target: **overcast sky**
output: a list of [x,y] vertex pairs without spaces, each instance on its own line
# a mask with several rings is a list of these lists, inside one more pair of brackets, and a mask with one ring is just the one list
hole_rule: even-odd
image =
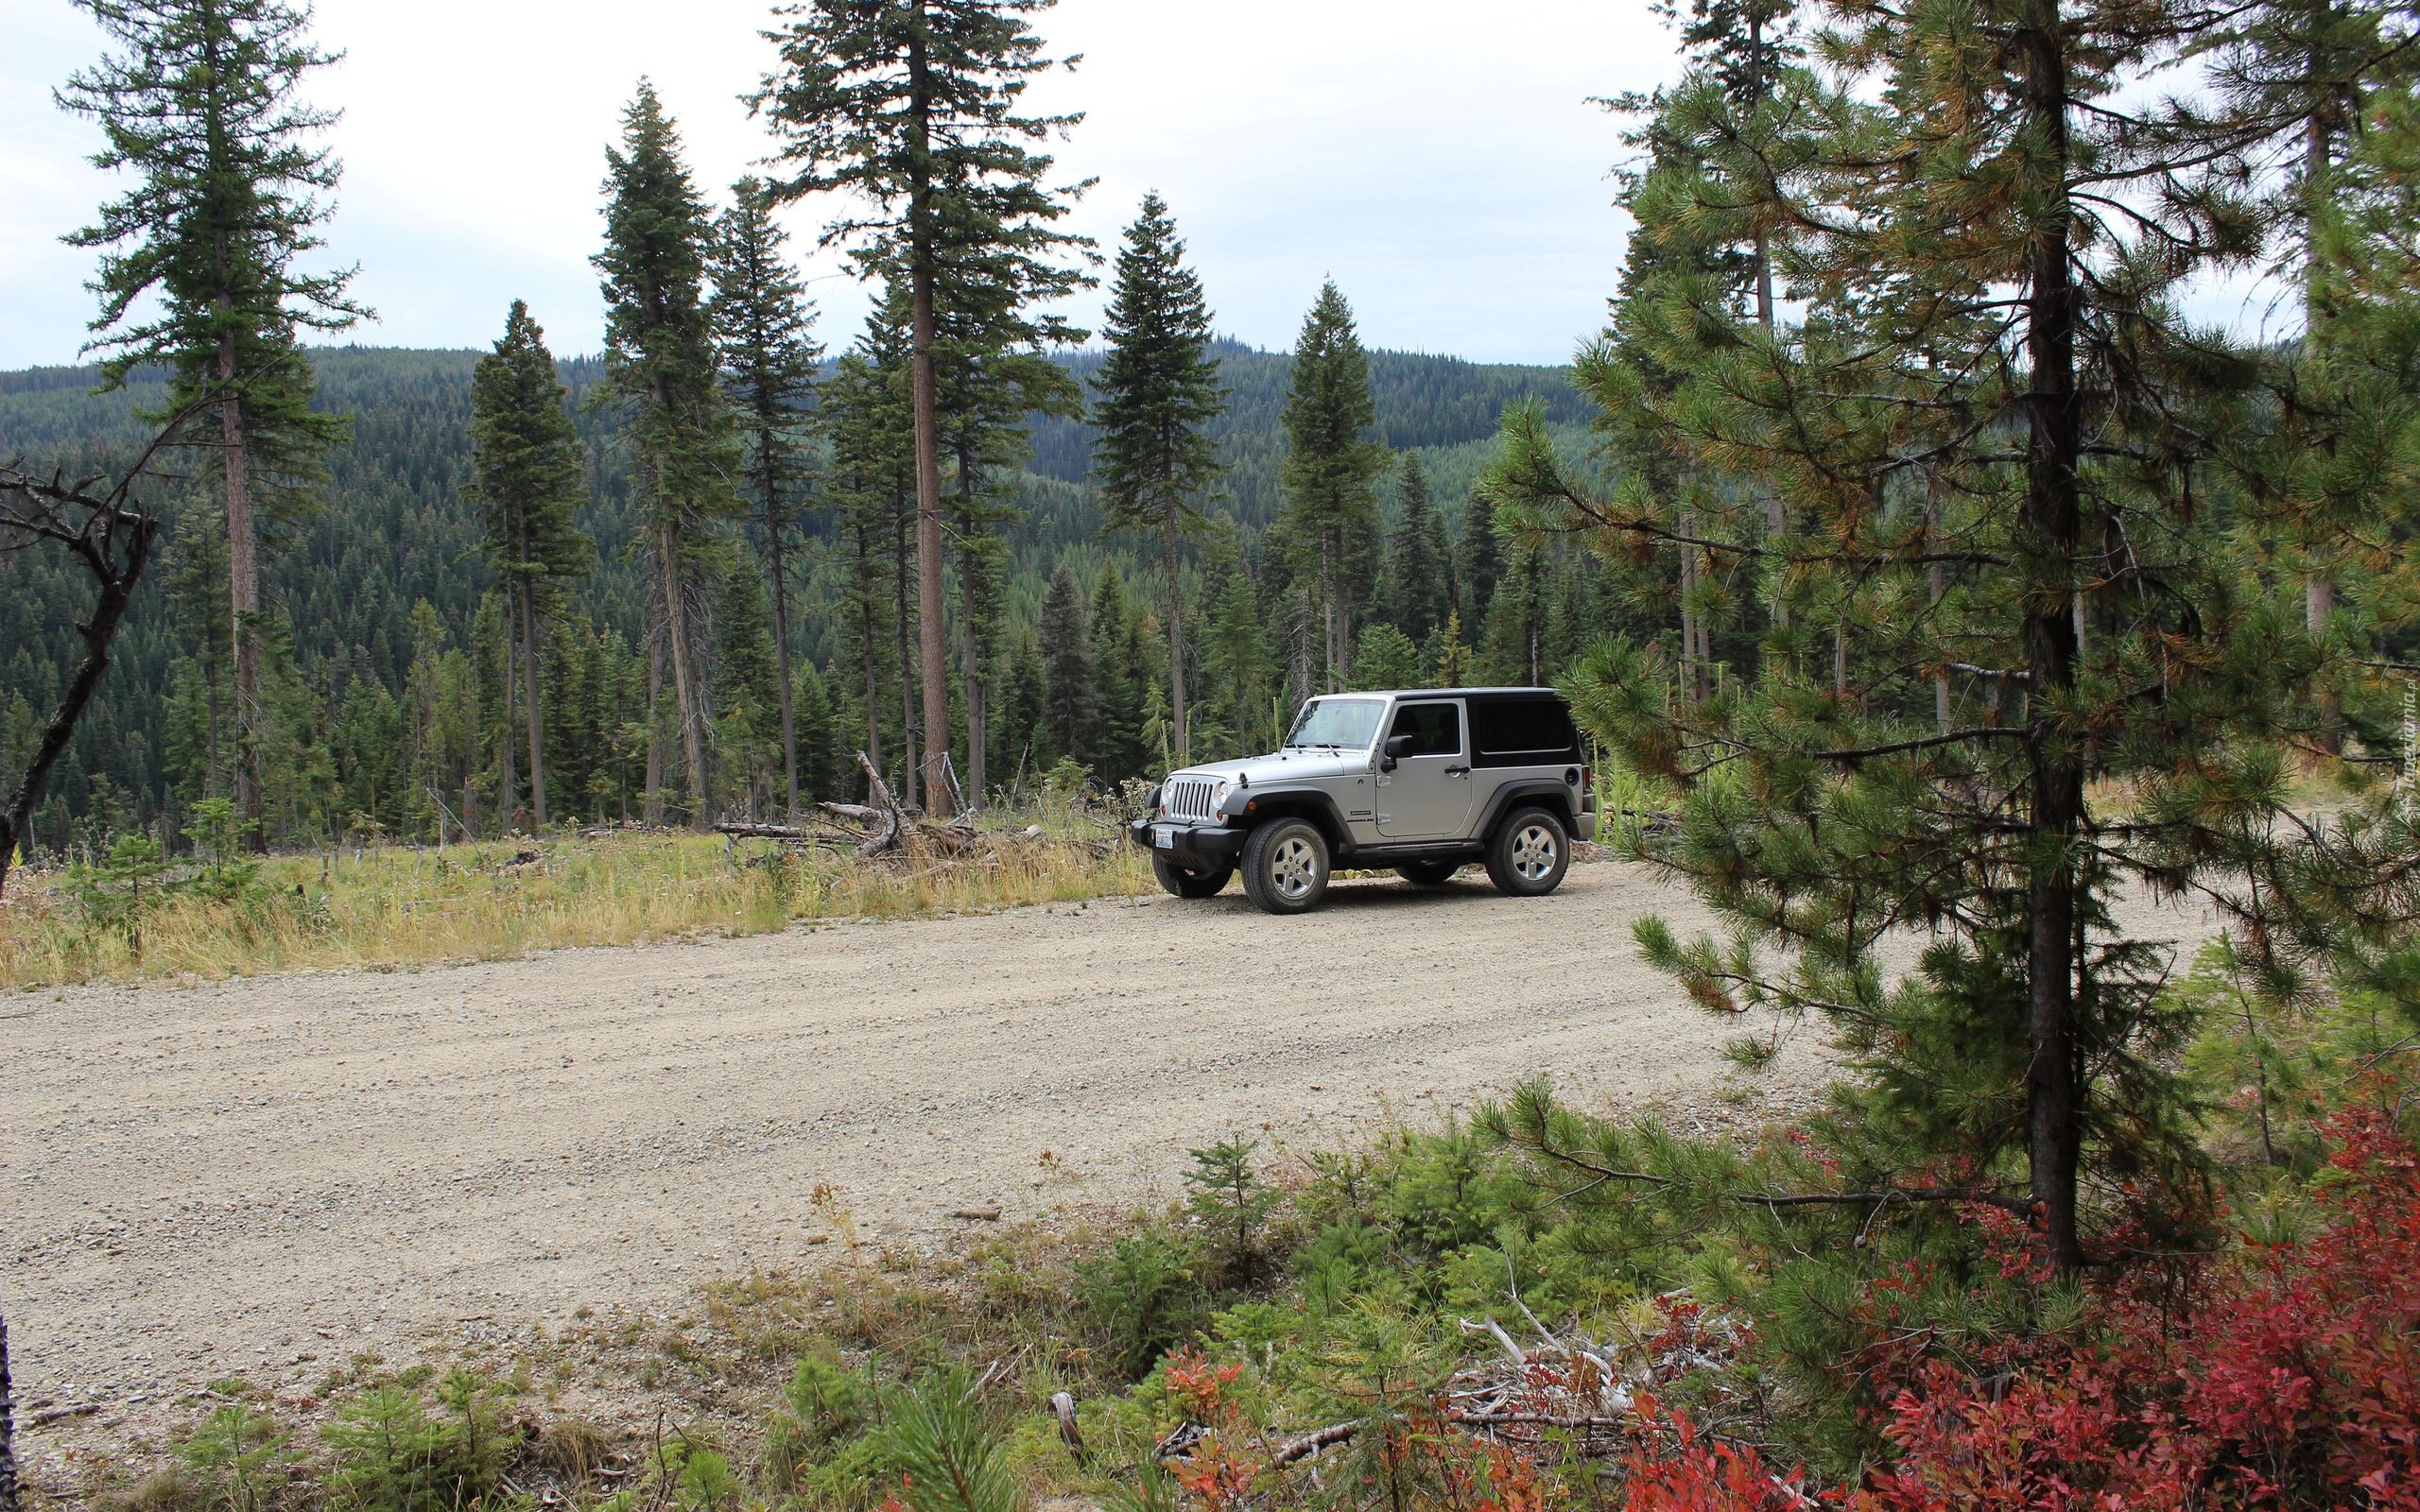
[[[1038,24],[1052,50],[1085,54],[1080,69],[1034,92],[1039,106],[1088,112],[1058,152],[1068,178],[1098,178],[1077,220],[1109,250],[1147,188],[1167,198],[1204,280],[1219,329],[1261,347],[1288,347],[1322,277],[1334,276],[1355,306],[1367,343],[1491,360],[1561,362],[1599,323],[1618,267],[1625,219],[1610,207],[1618,125],[1587,98],[1651,85],[1676,72],[1670,39],[1639,0],[1064,0]],[[599,240],[602,150],[639,76],[649,75],[680,123],[696,180],[718,200],[769,145],[740,100],[771,63],[767,0],[320,0],[316,34],[346,60],[315,77],[310,97],[346,112],[333,140],[347,167],[324,260],[361,266],[355,291],[380,314],[354,338],[369,344],[466,347],[493,341],[511,299],[527,298],[559,354],[596,351],[602,323],[590,256]],[[64,0],[0,0],[0,368],[74,361],[90,314],[93,255],[60,244],[115,186],[86,163],[98,129],[52,107],[51,88],[100,52],[99,32]],[[853,335],[866,301],[832,254],[813,251],[821,213],[809,203],[787,216],[834,347]],[[1089,325],[1098,294],[1071,312]]]

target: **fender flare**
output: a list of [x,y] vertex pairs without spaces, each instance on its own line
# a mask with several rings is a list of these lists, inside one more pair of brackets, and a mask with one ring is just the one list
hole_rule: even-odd
[[1477,837],[1484,841],[1492,837],[1497,825],[1512,808],[1532,802],[1554,812],[1565,825],[1567,833],[1577,833],[1578,799],[1569,784],[1548,779],[1533,779],[1507,784],[1499,788],[1490,801],[1475,833]]
[[1251,813],[1231,815],[1228,822],[1250,829],[1278,817],[1304,817],[1321,830],[1330,849],[1331,857],[1353,848],[1352,833],[1332,795],[1317,788],[1266,789],[1256,786],[1246,790],[1242,796],[1256,806]]

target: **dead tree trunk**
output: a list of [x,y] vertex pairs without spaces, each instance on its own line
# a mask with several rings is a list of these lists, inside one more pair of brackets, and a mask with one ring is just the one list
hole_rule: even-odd
[[56,472],[46,481],[11,465],[0,468],[0,551],[21,550],[45,541],[64,547],[84,564],[98,589],[92,615],[78,630],[85,651],[50,718],[40,733],[22,775],[0,810],[0,892],[5,890],[7,870],[19,845],[26,838],[41,794],[109,665],[110,650],[158,535],[158,520],[134,503],[129,491],[152,455],[147,451],[135,471],[107,493],[96,493],[97,478],[71,484]]

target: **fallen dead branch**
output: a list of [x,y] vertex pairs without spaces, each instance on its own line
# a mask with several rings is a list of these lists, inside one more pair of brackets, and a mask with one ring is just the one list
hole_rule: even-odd
[[[863,750],[855,755],[868,784],[868,803],[824,801],[816,806],[832,822],[804,826],[734,822],[715,825],[716,832],[735,839],[761,839],[793,846],[843,850],[866,859],[946,866],[967,861],[994,862],[1028,853],[1050,841],[1039,823],[1014,832],[979,829],[971,811],[943,823],[927,822],[899,802]],[[1060,842],[1104,858],[1124,843],[1122,831]]]

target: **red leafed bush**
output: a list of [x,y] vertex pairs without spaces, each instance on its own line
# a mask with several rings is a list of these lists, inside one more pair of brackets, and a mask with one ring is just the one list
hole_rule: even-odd
[[1898,1454],[1856,1500],[1870,1512],[1939,1512],[1973,1508],[2156,1512],[2160,1509],[2377,1507],[2420,1510],[2420,1157],[2383,1119],[2345,1118],[2332,1127],[2331,1171],[2318,1188],[2325,1223],[2310,1241],[2259,1249],[2211,1276],[2193,1317],[2164,1329],[2156,1310],[2122,1296],[2104,1304],[2097,1344],[2050,1358],[2034,1352],[2023,1368],[1982,1383],[1935,1361],[1918,1367],[1892,1402],[1889,1434]]
[[1798,1487],[1797,1478],[1776,1475],[1754,1446],[1737,1446],[1705,1439],[1684,1414],[1663,1415],[1651,1399],[1642,1399],[1637,1409],[1637,1431],[1645,1441],[1623,1457],[1619,1470],[1626,1512],[1791,1512],[1818,1505]]

